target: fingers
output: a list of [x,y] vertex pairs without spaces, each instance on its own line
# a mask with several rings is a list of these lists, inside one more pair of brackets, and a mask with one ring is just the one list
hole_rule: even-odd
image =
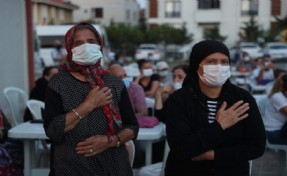
[[243,100],[239,100],[241,101],[238,101],[229,108],[233,110],[234,110],[238,108],[243,102]]
[[227,103],[224,101],[219,109],[219,111],[221,111],[225,110],[226,106],[227,108]]

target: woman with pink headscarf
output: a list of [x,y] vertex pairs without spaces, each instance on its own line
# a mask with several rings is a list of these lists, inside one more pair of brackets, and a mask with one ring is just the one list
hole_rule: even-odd
[[75,175],[122,176],[127,176],[132,175],[132,171],[124,143],[137,137],[138,129],[138,124],[131,105],[126,89],[122,80],[102,69],[101,65],[103,40],[98,32],[93,26],[88,23],[79,23],[71,28],[66,34],[65,39],[65,46],[67,53],[66,64],[61,66],[59,73],[54,76],[49,82],[45,102],[44,125],[45,131],[47,135],[52,141],[54,147],[52,156],[53,164],[52,169],[54,169],[56,175],[67,175],[71,176]]

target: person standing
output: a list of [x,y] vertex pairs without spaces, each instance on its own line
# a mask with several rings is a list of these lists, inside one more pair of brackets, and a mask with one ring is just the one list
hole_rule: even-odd
[[132,176],[132,169],[130,164],[127,150],[124,143],[137,137],[139,127],[129,99],[127,91],[124,84],[120,78],[112,75],[107,71],[102,69],[101,65],[103,41],[99,33],[91,24],[83,22],[75,25],[66,32],[65,39],[65,45],[67,52],[67,63],[61,66],[59,73],[54,76],[50,79],[46,93],[44,119],[44,127],[46,134],[52,141],[54,148],[52,155],[54,162],[52,167],[54,170],[55,175],[67,175],[71,176],[86,175],[111,176]]
[[250,93],[243,89],[232,84],[228,79],[230,76],[230,58],[228,49],[225,45],[218,41],[212,40],[204,40],[194,45],[189,60],[189,71],[183,83],[183,87],[174,93],[169,100],[166,125],[168,143],[170,147],[165,170],[166,176],[174,176],[176,175],[187,176],[191,175],[196,176],[249,176],[249,161],[262,156],[265,150],[266,140],[264,127],[260,113],[255,100]]

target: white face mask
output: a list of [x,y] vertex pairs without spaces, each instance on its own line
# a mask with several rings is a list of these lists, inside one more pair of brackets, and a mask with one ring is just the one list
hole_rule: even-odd
[[211,87],[218,87],[223,85],[230,76],[230,66],[214,65],[203,65],[203,76],[202,76],[198,73],[200,79],[207,85]]
[[72,57],[72,61],[73,61],[78,64],[81,65],[87,66],[91,65],[95,65],[103,56],[102,52],[100,50],[100,46],[96,44],[92,44],[86,43],[72,49],[73,56]]
[[182,82],[172,82],[172,85],[175,90],[177,90],[181,88],[182,88]]
[[153,74],[153,70],[151,69],[143,69],[143,76],[149,77],[150,76]]

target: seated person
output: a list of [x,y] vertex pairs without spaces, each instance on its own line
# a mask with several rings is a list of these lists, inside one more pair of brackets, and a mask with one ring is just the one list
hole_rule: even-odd
[[11,127],[11,126],[1,109],[0,110],[0,175],[3,176],[23,176],[24,158],[23,154],[24,150],[23,149],[23,145],[22,141],[16,139],[8,138],[8,131]]
[[251,72],[254,66],[253,60],[252,59],[248,53],[247,52],[243,52],[242,55],[242,56],[238,62],[237,66],[236,70],[237,68],[237,71],[242,72]]
[[126,76],[126,73],[122,66],[118,64],[114,64],[109,67],[109,71],[114,75],[120,77],[124,82],[127,89],[132,106],[137,117],[147,115],[147,105],[146,105],[144,92],[142,88],[142,87],[135,83],[130,79]]
[[272,63],[272,59],[267,55],[266,55],[260,60],[259,61],[259,67],[255,68],[252,73],[251,78],[252,79],[254,80],[256,84],[261,85],[265,85],[273,81],[274,81],[274,64]]
[[[58,73],[58,68],[55,66],[50,66],[44,68],[42,77],[38,79],[35,83],[35,87],[30,91],[30,94],[29,99],[34,99],[39,100],[44,102],[45,100],[45,92],[48,85],[48,82],[51,77],[57,73]],[[24,121],[28,121],[33,119],[32,115],[29,110],[30,109],[26,108],[24,116]]]
[[159,82],[159,75],[153,73],[152,64],[152,62],[144,59],[142,59],[138,61],[138,66],[140,71],[140,75],[136,78],[134,82],[140,85],[143,89],[146,97],[154,98],[156,92],[160,85]]
[[169,71],[169,67],[167,63],[168,62],[162,61],[160,61],[156,63],[156,66],[157,72],[160,78],[159,79],[160,83],[160,87],[167,85],[169,85],[171,82],[171,72]]
[[279,144],[287,144],[287,124],[286,126],[287,118],[287,75],[283,75],[281,78],[276,81],[269,95],[268,96],[269,101],[265,109],[263,117],[264,127],[265,125],[266,134],[270,143]]
[[168,97],[176,90],[180,89],[182,86],[183,81],[187,74],[188,70],[188,65],[177,65],[179,66],[175,66],[172,70],[172,83],[171,85],[167,85],[162,87],[157,90],[155,98],[155,115],[160,121],[165,122],[166,119],[165,110],[164,108],[168,102]]

